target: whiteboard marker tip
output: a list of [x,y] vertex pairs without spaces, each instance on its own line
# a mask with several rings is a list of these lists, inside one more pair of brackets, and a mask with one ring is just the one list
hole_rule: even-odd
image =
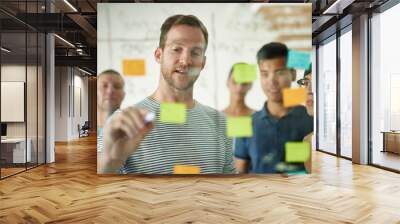
[[144,117],[144,121],[147,123],[148,123],[152,122],[155,118],[155,114],[152,112],[149,113],[145,115],[147,116]]

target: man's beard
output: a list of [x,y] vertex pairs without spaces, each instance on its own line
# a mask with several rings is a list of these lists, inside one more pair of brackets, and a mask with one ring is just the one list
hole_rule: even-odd
[[[175,76],[178,74],[172,74],[176,72],[171,72],[170,75],[163,75],[163,77],[170,87],[180,91],[186,91],[192,88],[193,88],[194,84],[198,78],[199,77],[198,73],[197,75],[191,75],[193,74],[193,70],[195,69],[189,69],[189,74],[185,74],[189,77],[186,77],[186,79],[190,79],[189,80],[186,85],[182,86],[180,86],[176,84],[173,76]],[[163,74],[165,74],[164,72]],[[191,72],[192,74],[190,74]]]

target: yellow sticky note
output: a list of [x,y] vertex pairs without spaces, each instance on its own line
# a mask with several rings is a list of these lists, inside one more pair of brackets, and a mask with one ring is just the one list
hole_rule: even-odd
[[161,103],[160,108],[160,122],[164,123],[168,123],[183,124],[186,122],[186,105],[181,103]]
[[252,64],[235,64],[233,70],[233,77],[235,82],[238,83],[249,83],[253,82],[256,78],[257,68],[257,66]]
[[249,116],[245,116],[241,117],[228,117],[227,120],[227,136],[230,137],[250,137],[253,135],[252,122],[252,118]]
[[145,69],[145,60],[143,59],[126,59],[128,60],[123,60],[122,64],[123,68],[123,74],[129,76],[143,76],[146,74]]
[[188,165],[175,165],[174,168],[174,174],[200,174],[200,167],[196,166]]
[[310,144],[307,142],[287,142],[285,145],[285,161],[291,163],[300,163],[308,161],[310,157],[311,151]]
[[306,89],[304,88],[287,88],[283,90],[283,101],[284,107],[290,107],[303,104],[306,102],[307,96]]

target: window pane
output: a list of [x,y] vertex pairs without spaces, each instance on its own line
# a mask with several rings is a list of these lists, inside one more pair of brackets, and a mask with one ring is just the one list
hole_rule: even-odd
[[392,27],[398,27],[398,21],[400,21],[400,4],[380,14],[374,15],[371,21],[372,23],[372,77],[371,83],[372,87],[372,140],[372,163],[393,169],[400,170],[400,107],[399,103],[400,87],[400,70],[398,56],[398,52],[400,52],[400,45],[397,43],[400,38],[400,33]]
[[1,50],[1,104],[0,109],[2,114],[1,119],[2,126],[6,130],[2,132],[1,148],[1,176],[2,178],[25,170],[26,161],[30,161],[30,144],[26,142],[25,100],[26,82],[26,32],[8,32],[6,33],[1,33],[1,45],[3,49],[7,49],[7,51]]
[[340,36],[340,88],[340,109],[341,131],[341,148],[341,155],[347,157],[352,158],[352,32],[350,31]]
[[318,117],[319,121],[318,126],[318,145],[319,149],[327,152],[336,153],[336,41],[334,40],[326,44],[319,47],[318,62]]
[[39,59],[38,68],[38,124],[38,164],[42,164],[45,163],[45,59],[46,55],[45,48],[45,34],[39,32],[38,39],[38,61]]
[[38,53],[37,44],[38,37],[36,32],[27,32],[27,47],[28,49],[27,54],[27,79],[26,83],[27,87],[27,100],[26,98],[27,106],[27,137],[28,147],[31,153],[28,154],[30,157],[27,164],[28,168],[33,167],[37,165],[37,102],[37,80],[38,66],[37,68],[38,59],[37,55]]

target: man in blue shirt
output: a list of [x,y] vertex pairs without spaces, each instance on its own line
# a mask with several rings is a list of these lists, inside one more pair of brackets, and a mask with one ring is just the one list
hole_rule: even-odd
[[[257,61],[260,73],[260,78],[262,89],[268,100],[265,103],[262,109],[252,115],[253,135],[251,138],[238,138],[235,142],[235,147],[236,169],[241,173],[273,173],[285,171],[286,164],[284,162],[284,148],[286,142],[300,142],[313,130],[313,118],[307,114],[305,106],[297,106],[286,109],[283,105],[282,89],[291,87],[291,82],[295,81],[296,77],[295,70],[287,68],[287,63],[288,49],[285,44],[272,42],[263,46],[257,53]],[[304,164],[297,164],[294,170],[304,170]]]

